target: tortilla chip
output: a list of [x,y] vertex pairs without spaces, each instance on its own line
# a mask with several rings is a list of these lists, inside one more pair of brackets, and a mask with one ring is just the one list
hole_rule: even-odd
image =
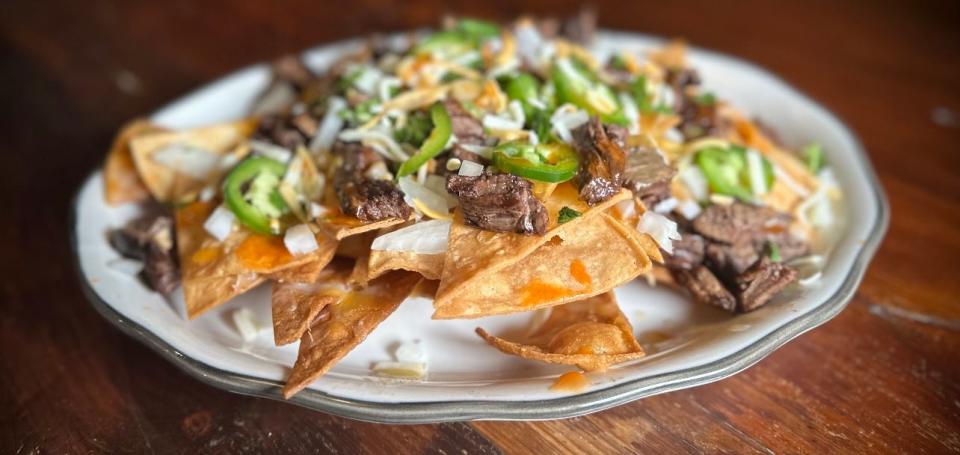
[[421,297],[433,300],[436,295],[439,284],[439,280],[422,279],[411,293],[410,297]]
[[377,232],[368,232],[357,235],[349,236],[340,240],[336,253],[337,256],[355,259],[367,256],[370,250],[370,246],[373,240],[378,234]]
[[352,286],[360,288],[367,286],[370,279],[369,276],[369,253],[356,259],[355,263],[349,278],[348,283]]
[[104,183],[105,199],[108,204],[113,205],[144,200],[150,195],[149,191],[140,177],[132,157],[129,144],[132,139],[141,135],[165,131],[160,127],[155,125],[144,119],[139,119],[126,124],[119,132],[112,145],[104,166]]
[[[549,216],[548,232],[542,236],[534,236],[488,231],[466,225],[457,211],[450,230],[448,250],[444,262],[437,302],[437,306],[444,306],[456,295],[460,294],[459,288],[469,285],[476,280],[488,281],[483,277],[496,273],[529,255],[543,244],[551,239],[561,230],[570,230],[618,203],[631,197],[631,193],[626,190],[598,205],[591,207],[579,199],[577,189],[570,183],[559,184],[545,203]],[[557,224],[557,215],[562,207],[569,207],[583,214],[561,225]]]
[[235,122],[179,131],[161,132],[134,137],[130,142],[131,155],[141,178],[155,199],[162,202],[179,201],[187,196],[198,192],[224,174],[226,170],[218,163],[212,167],[208,174],[201,176],[190,176],[162,164],[154,160],[154,154],[170,146],[181,145],[202,150],[220,157],[233,152],[238,160],[248,152],[248,147],[240,146],[252,133],[256,125],[256,120],[244,120]]
[[274,283],[272,291],[272,316],[275,342],[278,346],[288,344],[298,340],[312,323],[313,324],[323,309],[329,305],[336,304],[349,290],[347,279],[351,269],[350,264],[342,261],[335,261],[321,271],[317,279],[312,283],[278,282]]
[[663,266],[654,266],[648,273],[650,278],[655,286],[665,286],[678,291],[684,288],[678,284],[669,270]]
[[400,218],[391,218],[379,221],[366,223],[356,218],[339,215],[334,217],[319,220],[318,223],[324,231],[339,241],[349,237],[384,228],[386,228],[407,222]]
[[434,303],[435,312],[434,319],[472,318],[498,314],[527,311],[575,301],[606,292],[621,284],[629,281],[648,270],[651,263],[637,237],[618,221],[609,215],[602,213],[577,224],[567,223],[550,234],[552,240],[542,245],[531,254],[493,273],[484,273],[481,279],[472,280],[453,289],[443,289],[443,282]]
[[375,250],[371,250],[367,262],[367,280],[374,279],[389,271],[396,270],[405,270],[418,273],[428,280],[439,280],[443,269],[445,253],[433,254],[421,254],[410,252]]
[[293,257],[285,248],[282,238],[255,234],[243,228],[236,228],[222,243],[205,232],[203,223],[217,204],[198,201],[182,207],[176,211],[176,228],[182,280],[188,315],[191,319],[262,282],[265,276],[278,276],[282,272],[292,271],[288,276],[294,279],[302,279],[331,260],[338,242],[322,233],[316,236],[319,248],[313,252]]
[[338,361],[362,341],[404,301],[420,280],[420,276],[414,273],[399,271],[391,273],[371,282],[369,287],[362,290],[350,291],[335,305],[329,307],[330,316],[313,324],[302,336],[297,360],[282,391],[285,398],[289,398],[323,375]]
[[477,334],[500,351],[512,355],[554,364],[574,365],[586,371],[602,371],[611,365],[644,357],[644,351],[633,335],[632,328],[616,302],[614,294],[610,291],[587,299],[554,307],[546,321],[523,341],[514,342],[490,335],[480,327],[476,329]]

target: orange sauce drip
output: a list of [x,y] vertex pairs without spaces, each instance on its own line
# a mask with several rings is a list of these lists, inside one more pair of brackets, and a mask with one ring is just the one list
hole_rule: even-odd
[[570,265],[570,273],[573,278],[579,283],[589,288],[592,283],[592,279],[585,266],[582,261],[578,259],[574,259]]
[[271,270],[292,260],[292,257],[286,248],[281,237],[252,234],[242,242],[236,251],[237,257],[246,268],[253,270]]
[[551,391],[564,392],[578,392],[586,389],[589,384],[589,382],[585,376],[580,372],[573,371],[571,372],[565,373],[558,378],[550,388]]
[[179,227],[185,227],[198,225],[203,223],[212,211],[213,207],[213,204],[200,201],[195,201],[181,208],[177,213],[176,220]]
[[521,304],[525,306],[531,306],[550,301],[562,299],[576,294],[574,290],[544,282],[539,280],[533,280],[526,285],[522,290],[522,295]]
[[324,222],[333,225],[352,226],[359,226],[363,224],[363,222],[357,218],[349,216],[343,215],[336,215],[328,218],[324,219]]
[[339,313],[344,313],[354,310],[375,307],[378,301],[377,295],[368,293],[352,291],[344,295],[334,308]]
[[592,346],[588,345],[583,345],[585,346],[582,346],[578,349],[577,354],[586,355],[595,355],[596,351]]
[[207,247],[197,250],[191,257],[191,261],[199,265],[203,265],[211,262],[218,258],[220,254],[220,249],[216,247]]

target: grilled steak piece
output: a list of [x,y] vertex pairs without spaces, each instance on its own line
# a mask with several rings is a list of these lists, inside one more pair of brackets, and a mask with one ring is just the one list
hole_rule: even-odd
[[392,218],[408,218],[412,209],[404,202],[404,194],[396,187],[392,181],[372,179],[365,175],[367,170],[377,164],[383,162],[383,158],[372,149],[357,143],[336,142],[333,147],[333,153],[343,161],[334,174],[333,185],[343,213],[366,222],[376,221]]
[[620,130],[613,128],[609,129],[602,124],[598,118],[593,117],[589,122],[575,130],[573,134],[575,146],[581,157],[580,169],[578,175],[578,181],[580,188],[579,197],[590,205],[594,205],[608,199],[619,192],[622,182],[622,176],[626,166],[626,154],[622,147],[622,136]]
[[492,231],[542,235],[546,232],[548,217],[546,208],[532,193],[532,186],[529,181],[511,174],[485,174],[478,176],[468,176],[450,175],[447,181],[447,190],[458,198],[459,204],[466,222],[479,228]]
[[683,233],[680,240],[673,241],[673,253],[664,255],[665,265],[670,269],[676,269],[691,270],[700,265],[704,259],[705,240],[701,236],[691,233]]
[[810,245],[805,241],[792,235],[786,231],[772,233],[768,233],[762,238],[754,239],[754,247],[759,251],[769,251],[769,244],[773,244],[777,246],[781,258],[781,262],[787,262],[793,259],[807,255],[810,251]]
[[692,223],[693,229],[699,234],[716,241],[730,244],[759,239],[764,240],[767,232],[783,232],[789,221],[789,216],[781,214],[769,208],[737,202],[729,205],[713,204],[706,208]]
[[304,113],[294,116],[284,113],[279,113],[262,116],[253,139],[269,142],[294,151],[298,146],[307,144],[315,133],[318,126],[318,121],[308,113]]
[[486,136],[481,122],[471,114],[457,101],[452,99],[449,99],[444,102],[444,106],[451,119],[451,128],[454,135],[459,143],[474,144],[487,144],[488,140]]
[[796,272],[791,268],[780,263],[773,262],[766,258],[762,258],[752,267],[736,278],[736,291],[740,311],[746,312],[754,310],[766,303],[789,284],[796,279]]
[[626,166],[623,175],[623,186],[631,191],[644,202],[645,207],[652,207],[658,202],[670,196],[670,182],[676,173],[676,169],[669,165],[661,155],[654,149],[647,147],[635,147],[627,152]]
[[732,244],[727,244],[711,242],[705,248],[706,265],[719,277],[728,283],[732,283],[735,277],[741,274],[757,262],[763,250],[758,250],[751,242],[743,242]]
[[737,302],[733,295],[728,291],[717,277],[706,267],[701,265],[696,267],[691,270],[677,269],[672,269],[671,272],[674,278],[678,283],[689,291],[696,301],[713,305],[724,309],[731,312],[735,311],[737,307]]
[[176,289],[180,282],[180,275],[175,250],[172,218],[167,215],[152,215],[132,221],[122,228],[114,230],[108,233],[108,240],[112,247],[125,257],[142,261],[144,265],[141,277],[151,289],[166,295]]

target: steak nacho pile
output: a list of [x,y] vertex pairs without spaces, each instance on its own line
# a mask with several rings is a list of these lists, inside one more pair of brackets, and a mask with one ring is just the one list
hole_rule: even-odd
[[505,26],[472,19],[446,20],[440,31],[394,40],[375,40],[317,72],[293,56],[276,61],[270,85],[257,96],[246,119],[176,131],[140,119],[121,129],[104,166],[105,198],[111,204],[138,202],[151,207],[150,214],[108,234],[111,243],[122,255],[143,261],[142,278],[155,290],[166,295],[182,288],[188,318],[195,318],[260,284],[271,282],[275,344],[299,343],[299,354],[282,394],[288,398],[325,373],[413,294],[432,298],[435,319],[470,318],[551,309],[525,337],[504,339],[477,328],[480,337],[505,354],[596,371],[645,355],[612,290],[639,277],[684,289],[693,299],[735,313],[757,310],[799,278],[793,260],[808,260],[832,224],[833,206],[840,196],[817,144],[791,151],[771,131],[702,87],[700,75],[687,64],[683,43],[674,42],[652,53],[626,51],[600,56],[589,51],[593,27],[588,17],[565,21],[523,19]]

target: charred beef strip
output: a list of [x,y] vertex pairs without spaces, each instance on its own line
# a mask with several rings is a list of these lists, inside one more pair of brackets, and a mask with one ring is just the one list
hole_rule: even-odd
[[[684,286],[699,300],[734,311],[751,311],[761,306],[796,278],[796,273],[787,266],[772,261],[768,258],[772,244],[777,245],[782,262],[807,254],[809,248],[807,243],[789,234],[786,229],[789,217],[768,208],[739,203],[728,205],[711,205],[690,223],[695,233],[684,233],[682,239],[674,243],[674,254],[665,258],[666,264],[680,284]],[[715,282],[726,289],[728,294],[736,296],[737,306],[730,306],[727,295],[714,289]]]
[[732,283],[735,278],[756,263],[760,256],[760,252],[750,242],[743,242],[732,244],[727,244],[712,242],[705,247],[705,261],[707,266],[714,271],[716,275],[728,283]]
[[683,233],[680,240],[673,241],[673,253],[664,255],[665,265],[671,270],[676,269],[691,270],[703,263],[706,243],[702,236],[691,233]]
[[302,113],[298,115],[290,115],[286,113],[279,113],[262,116],[252,139],[269,142],[294,151],[298,146],[308,144],[318,128],[318,120],[308,113]]
[[484,133],[482,123],[471,114],[458,102],[452,99],[449,99],[444,102],[444,106],[451,118],[451,123],[453,135],[457,138],[457,141],[448,153],[447,158],[456,158],[462,161],[471,161],[488,166],[489,161],[481,156],[466,149],[461,144],[489,145],[491,141]]
[[657,203],[671,195],[670,184],[677,171],[654,149],[649,147],[634,147],[627,152],[626,167],[623,174],[623,186],[631,191],[640,198],[646,207],[652,207]]
[[590,205],[594,205],[606,200],[619,192],[622,182],[622,176],[626,166],[626,154],[623,148],[622,130],[605,127],[597,117],[592,117],[589,122],[578,128],[573,133],[575,146],[581,157],[580,169],[577,178],[580,189],[579,197]]
[[737,307],[737,300],[723,284],[707,267],[700,265],[691,270],[677,269],[671,270],[673,277],[678,283],[689,291],[696,301],[716,306],[731,312],[735,311]]
[[764,257],[758,261],[748,270],[736,278],[736,291],[740,311],[747,312],[760,307],[785,288],[790,283],[796,279],[796,272],[789,267],[777,262],[773,262]]
[[697,233],[715,241],[732,244],[764,237],[767,232],[783,232],[790,220],[788,216],[781,214],[769,208],[744,203],[737,202],[727,205],[713,204],[708,207],[693,221],[692,226]]
[[701,81],[699,74],[696,70],[689,68],[673,69],[668,71],[666,80],[672,87],[675,97],[674,111],[682,118],[679,128],[687,140],[699,138],[709,134],[717,135],[728,129],[731,126],[718,115],[716,102],[699,102],[695,96],[693,88],[699,85]]
[[451,119],[451,123],[452,131],[458,142],[472,144],[483,144],[487,143],[487,138],[484,133],[482,123],[471,114],[457,101],[452,99],[444,100],[444,106]]
[[532,186],[530,182],[520,177],[510,174],[485,174],[478,176],[468,176],[450,175],[447,181],[447,190],[458,198],[460,208],[467,223],[486,230],[534,235],[543,235],[547,230],[548,216],[545,206],[532,193]]
[[367,172],[373,165],[383,165],[383,158],[375,151],[358,143],[336,142],[333,147],[333,153],[342,160],[342,165],[336,169],[333,179],[333,185],[343,213],[366,222],[378,221],[390,218],[408,218],[412,209],[404,202],[404,194],[391,181],[368,178]]
[[130,222],[122,228],[113,230],[107,234],[110,245],[123,256],[129,258],[143,261],[144,267],[141,276],[150,288],[165,295],[170,294],[180,284],[180,277],[175,248],[172,217],[165,215],[150,215]]

